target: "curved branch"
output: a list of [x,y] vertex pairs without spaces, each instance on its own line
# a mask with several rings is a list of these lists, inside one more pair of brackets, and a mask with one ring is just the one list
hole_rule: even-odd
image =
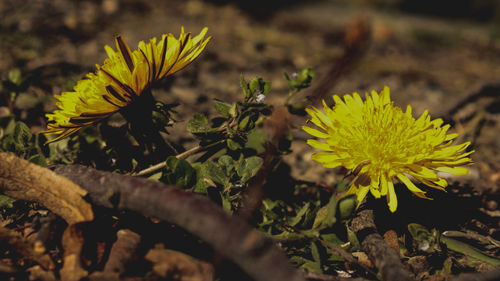
[[152,216],[168,221],[181,227],[204,240],[243,269],[248,275],[256,280],[265,280],[304,281],[303,276],[292,267],[287,258],[281,250],[275,246],[271,240],[265,237],[242,220],[231,216],[205,197],[185,192],[175,187],[141,178],[101,171],[77,165],[57,166],[54,172],[67,177],[88,191],[92,203],[109,208],[114,208],[120,210],[130,210],[139,212],[146,216]]

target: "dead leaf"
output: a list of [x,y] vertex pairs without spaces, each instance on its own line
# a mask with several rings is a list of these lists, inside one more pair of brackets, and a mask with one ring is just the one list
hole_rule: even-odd
[[352,255],[358,259],[358,263],[364,266],[369,268],[373,268],[374,266],[372,262],[370,260],[366,254],[367,253],[361,252],[353,252]]
[[37,241],[33,242],[28,240],[19,233],[13,230],[1,227],[0,228],[0,246],[6,246],[9,251],[14,252],[20,254],[23,258],[31,260],[36,262],[44,268],[44,269],[53,270],[55,267],[54,263],[50,257],[46,252],[46,249],[41,241]]
[[29,272],[29,280],[33,280],[50,281],[55,281],[57,280],[53,272],[44,270],[41,266],[37,265],[27,269],[27,272]]
[[399,255],[400,253],[400,251],[398,239],[396,232],[393,230],[387,230],[389,231],[385,232],[383,237],[386,243]]
[[90,204],[85,201],[82,197],[86,195],[86,191],[65,177],[57,174],[46,168],[34,164],[10,154],[0,152],[0,189],[8,196],[28,201],[36,201],[64,219],[69,224],[85,221],[89,221],[93,220],[93,213]]
[[166,278],[170,280],[187,281],[209,281],[214,280],[214,269],[212,265],[193,258],[185,254],[171,250],[165,249],[152,249],[146,254],[145,258],[153,263],[153,271],[163,278]]

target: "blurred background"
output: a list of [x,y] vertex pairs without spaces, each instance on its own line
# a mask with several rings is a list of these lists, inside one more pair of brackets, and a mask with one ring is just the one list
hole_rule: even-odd
[[[16,1],[0,0],[0,75],[1,81],[12,81],[12,77],[25,85],[14,109],[35,133],[45,127],[44,113],[55,109],[54,94],[69,90],[87,73],[95,70],[95,64],[102,64],[106,56],[104,45],[114,46],[113,36],[122,35],[132,50],[141,41],[167,33],[179,34],[181,26],[195,35],[206,25],[212,40],[199,58],[185,70],[167,79],[154,90],[155,97],[167,103],[179,103],[177,120],[181,122],[172,129],[171,138],[175,141],[192,141],[185,131],[184,124],[194,112],[210,113],[213,98],[230,101],[240,98],[239,76],[242,72],[248,80],[257,75],[272,83],[272,90],[267,99],[269,103],[282,104],[290,89],[283,78],[283,72],[291,74],[303,68],[311,67],[317,72],[312,87],[296,98],[295,102],[330,100],[330,95],[381,90],[387,85],[396,104],[404,108],[411,103],[415,115],[428,110],[433,118],[441,117],[454,125],[454,130],[462,134],[461,141],[471,141],[476,152],[473,157],[477,163],[465,180],[498,193],[500,186],[500,144],[499,131],[500,85],[500,1],[488,0],[309,0],[240,1],[220,0],[83,0],[79,1],[49,0]],[[293,153],[285,157],[296,178],[313,181],[322,180],[330,183],[336,175],[309,160],[312,150],[305,145],[306,135],[297,130],[292,147]],[[2,83],[2,96],[8,95],[8,83]],[[297,117],[296,128],[304,123],[307,117]],[[6,103],[2,101],[0,114],[6,114]]]

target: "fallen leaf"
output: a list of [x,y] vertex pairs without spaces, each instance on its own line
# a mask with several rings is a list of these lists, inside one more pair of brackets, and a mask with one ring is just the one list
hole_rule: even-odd
[[86,191],[65,177],[57,174],[46,168],[34,164],[10,154],[0,152],[0,189],[5,194],[11,197],[28,201],[36,201],[64,219],[69,224],[85,221],[89,221],[93,220],[93,213],[90,204],[85,201],[82,197],[86,195]]
[[372,262],[370,260],[366,254],[367,253],[361,252],[353,252],[352,255],[358,259],[358,263],[359,263],[369,268],[373,268],[374,266]]
[[389,231],[385,232],[383,237],[386,243],[395,251],[399,254],[400,252],[399,244],[397,235],[395,231],[393,230],[387,230]]

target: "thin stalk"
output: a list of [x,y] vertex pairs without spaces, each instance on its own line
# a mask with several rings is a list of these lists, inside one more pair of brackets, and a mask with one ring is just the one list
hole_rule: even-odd
[[[210,144],[206,146],[201,146],[199,145],[174,156],[178,159],[183,159],[198,152],[202,151],[209,148],[221,143],[226,140],[221,140]],[[150,174],[163,168],[166,166],[166,162],[162,160],[162,162],[147,168],[136,173],[132,173],[132,176],[141,176],[145,175]]]

